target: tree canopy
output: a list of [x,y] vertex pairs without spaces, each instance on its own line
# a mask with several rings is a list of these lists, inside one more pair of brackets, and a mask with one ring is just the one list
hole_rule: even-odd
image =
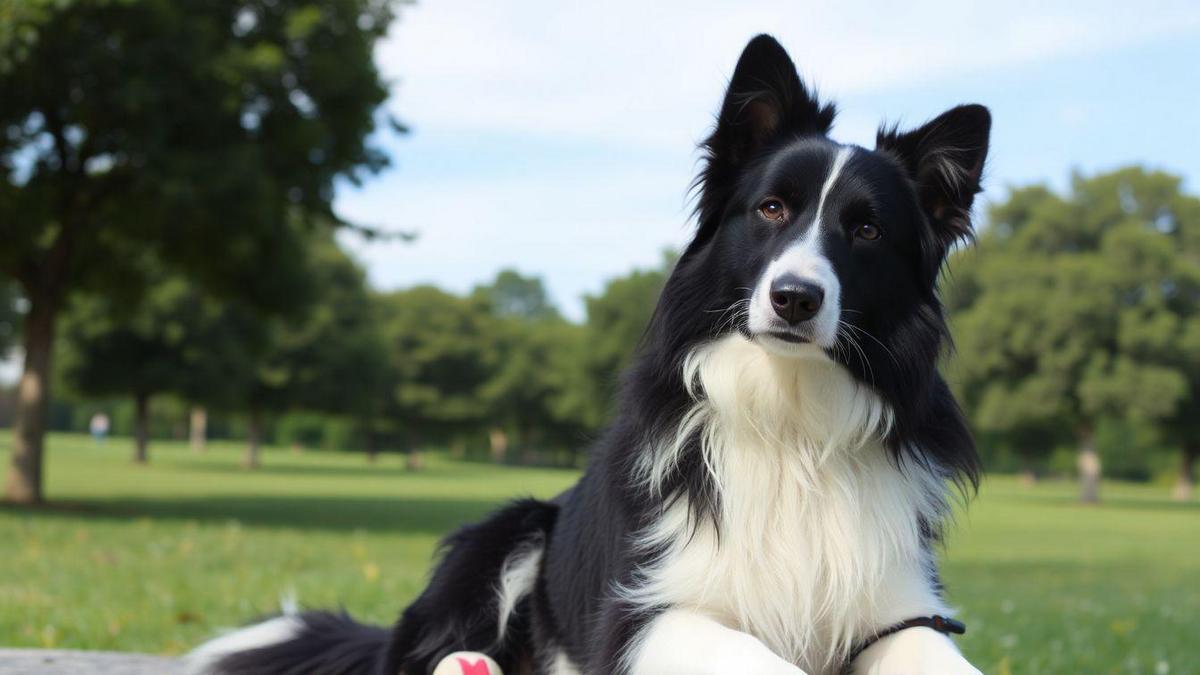
[[300,241],[295,223],[337,222],[330,206],[336,178],[356,179],[385,165],[385,156],[368,141],[387,91],[371,57],[375,42],[384,35],[393,16],[390,1],[373,0],[321,3],[287,0],[190,3],[161,0],[92,1],[32,1],[8,3],[0,43],[0,213],[0,272],[19,282],[30,307],[24,322],[26,362],[18,397],[13,454],[5,495],[18,503],[40,501],[42,444],[57,316],[71,292],[81,288],[115,295],[146,286],[135,265],[114,264],[148,253],[218,295],[235,296],[262,311],[272,312],[291,303]]
[[608,419],[617,391],[621,374],[631,361],[653,314],[660,293],[675,262],[675,253],[665,252],[659,268],[637,269],[626,275],[610,280],[599,294],[587,296],[585,300],[587,312],[587,341],[581,364],[584,371],[584,384],[589,390],[579,398],[579,414],[589,427],[597,427]]
[[1074,176],[1069,193],[1061,195],[1041,186],[1013,190],[1008,200],[994,207],[976,248],[956,253],[951,263],[951,283],[946,294],[959,354],[952,373],[978,429],[1028,439],[1067,433],[1079,442],[1085,499],[1097,498],[1099,469],[1094,440],[1099,420],[1113,418],[1160,423],[1179,416],[1200,389],[1195,370],[1200,354],[1200,265],[1196,264],[1195,243],[1200,225],[1195,198],[1183,194],[1179,178],[1164,173],[1131,168],[1092,177]]

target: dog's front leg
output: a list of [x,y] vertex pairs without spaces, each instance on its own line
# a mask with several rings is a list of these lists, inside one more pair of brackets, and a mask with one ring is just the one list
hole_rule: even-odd
[[700,614],[681,610],[668,610],[654,619],[644,628],[631,653],[629,675],[727,675],[733,673],[743,673],[755,675],[805,675],[801,669],[787,662],[775,654],[760,641],[749,634],[734,630]]
[[923,627],[904,630],[880,640],[857,657],[852,665],[853,675],[981,675],[980,671],[970,664],[962,655],[949,637],[932,629]]

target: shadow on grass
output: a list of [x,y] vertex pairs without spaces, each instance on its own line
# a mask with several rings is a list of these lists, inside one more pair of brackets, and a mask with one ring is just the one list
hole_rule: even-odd
[[347,466],[334,464],[316,464],[310,465],[294,464],[266,464],[250,470],[236,463],[218,463],[199,461],[186,461],[174,460],[168,467],[193,472],[219,475],[260,476],[370,477],[387,476],[418,476],[423,478],[436,475],[440,472],[423,468],[418,474],[407,470],[402,466],[378,465]]
[[415,472],[399,464],[387,463],[371,464],[365,463],[355,466],[331,463],[311,464],[268,462],[250,471],[237,463],[217,463],[204,460],[174,459],[163,466],[175,469],[221,475],[256,476],[370,477],[388,476],[415,479],[444,478],[459,480],[493,475],[497,471],[514,471],[535,470],[547,473],[561,473],[565,475],[577,475],[579,470],[572,467],[502,465],[486,462],[459,461],[451,466],[424,466]]
[[1013,493],[1007,497],[1018,501],[1055,506],[1088,509],[1098,509],[1113,508],[1135,510],[1169,512],[1200,512],[1200,501],[1183,502],[1174,500],[1165,494],[1162,498],[1115,495],[1103,496],[1098,504],[1088,504],[1080,501],[1077,495],[1054,495],[1030,493],[1026,494]]
[[37,508],[0,507],[0,511],[40,518],[68,517],[117,522],[138,519],[224,524],[234,522],[248,526],[344,532],[359,530],[374,532],[414,533],[444,535],[463,524],[477,520],[502,503],[494,500],[453,498],[441,499],[393,497],[364,497],[224,495],[219,497],[167,497],[79,500],[55,503]]

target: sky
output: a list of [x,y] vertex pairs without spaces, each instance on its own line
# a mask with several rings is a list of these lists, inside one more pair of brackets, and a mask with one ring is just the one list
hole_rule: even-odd
[[[1005,196],[1007,187],[1041,181],[1064,189],[1073,170],[1091,173],[1137,162],[1183,175],[1186,189],[1200,190],[1200,2],[949,2],[766,2],[624,1],[608,2],[421,0],[405,7],[375,56],[392,89],[387,110],[412,128],[404,137],[381,131],[375,140],[392,158],[392,168],[358,186],[339,184],[334,208],[347,220],[418,233],[413,243],[367,243],[347,232],[342,241],[366,267],[373,286],[387,290],[428,282],[463,293],[507,267],[542,277],[559,308],[572,320],[584,318],[583,294],[600,292],[606,280],[640,266],[658,265],[663,249],[682,247],[691,232],[689,186],[697,168],[696,144],[705,135],[741,48],[755,33],[770,32],[788,48],[807,82],[840,106],[834,139],[870,147],[881,121],[915,126],[957,103],[980,102],[992,108],[994,123],[986,190],[977,212]],[[18,361],[0,362],[0,381],[14,380]]]
[[409,135],[380,134],[376,140],[392,157],[392,168],[359,186],[340,185],[334,208],[351,221],[418,233],[413,243],[366,243],[348,233],[344,238],[378,289],[395,289],[428,282],[462,293],[508,267],[541,277],[567,317],[583,318],[582,295],[600,291],[608,278],[658,263],[663,249],[682,247],[691,232],[689,184],[697,168],[696,144],[706,133],[741,48],[755,33],[771,32],[788,48],[807,83],[840,106],[834,139],[870,147],[881,121],[913,127],[960,102],[988,104],[994,115],[992,149],[981,213],[1012,186],[1038,181],[1065,188],[1072,170],[1091,173],[1137,162],[1181,174],[1190,190],[1200,189],[1200,2],[868,2],[631,2],[579,3],[542,0],[502,3],[473,0],[429,0],[405,7],[376,55],[392,86],[388,110],[412,128]]

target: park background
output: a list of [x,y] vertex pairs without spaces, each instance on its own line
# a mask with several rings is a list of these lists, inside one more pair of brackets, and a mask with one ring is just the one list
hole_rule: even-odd
[[[1200,512],[1191,487],[1200,438],[1200,156],[1194,113],[1200,104],[1200,9],[1191,3],[1029,3],[986,8],[938,2],[888,11],[867,3],[739,3],[734,8],[675,2],[577,7],[537,1],[511,7],[481,2],[60,0],[0,0],[0,446],[10,458],[0,519],[0,645],[181,652],[216,631],[273,610],[284,595],[388,623],[421,587],[438,536],[515,495],[552,496],[577,476],[674,257],[689,235],[689,185],[702,138],[741,45],[755,32],[774,32],[822,94],[842,106],[834,138],[869,146],[882,120],[913,126],[960,101],[989,104],[996,122],[976,245],[954,253],[942,282],[958,349],[943,365],[975,428],[989,475],[958,516],[944,555],[949,596],[972,629],[961,644],[985,673],[1200,673],[1194,623],[1200,618]],[[107,439],[85,435],[97,412],[113,420]]]

